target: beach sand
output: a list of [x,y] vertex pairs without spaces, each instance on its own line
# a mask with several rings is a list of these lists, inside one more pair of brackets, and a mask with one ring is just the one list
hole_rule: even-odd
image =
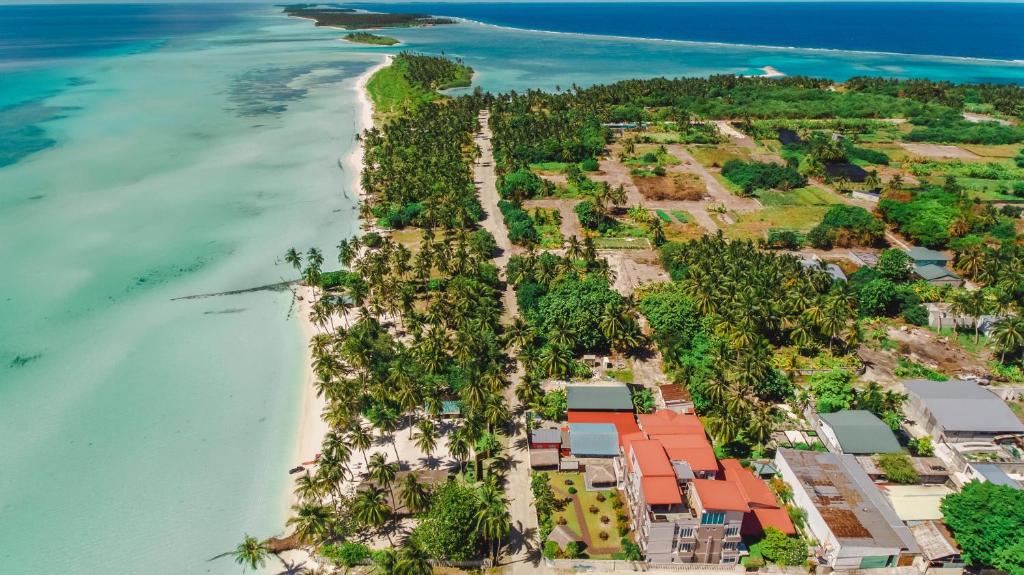
[[[307,355],[301,411],[300,429],[296,448],[295,465],[313,460],[319,452],[324,437],[329,430],[329,426],[323,420],[321,415],[326,405],[326,399],[318,396],[315,389],[316,376],[312,367],[312,355]],[[366,91],[366,84],[374,73],[390,64],[392,57],[388,56],[381,63],[369,69],[357,78],[355,87],[359,109],[360,130],[365,130],[372,126],[373,107]],[[310,313],[313,300],[312,289],[307,286],[300,286],[296,292],[301,298],[297,303],[298,313],[303,338],[307,342],[318,332],[318,328],[310,321]],[[361,145],[355,148],[345,163],[357,173],[362,169],[363,150]],[[365,197],[357,176],[355,187],[357,196],[360,201]],[[342,318],[335,318],[340,322]]]
[[763,77],[768,77],[772,78],[783,77],[787,75],[772,66],[765,66],[760,68],[764,72]]

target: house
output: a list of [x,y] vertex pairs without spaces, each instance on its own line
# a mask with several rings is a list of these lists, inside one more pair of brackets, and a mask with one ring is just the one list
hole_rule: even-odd
[[978,325],[978,330],[982,335],[989,336],[995,324],[1006,316],[998,315],[983,315],[978,317],[953,313],[951,304],[942,302],[929,302],[924,305],[928,313],[928,327],[940,331],[945,328],[974,329],[976,321]]
[[531,431],[529,438],[529,445],[530,449],[560,449],[562,445],[562,434],[560,429],[554,428],[539,428]]
[[551,470],[560,468],[560,454],[558,449],[529,449],[530,465],[532,469],[539,470]]
[[619,437],[615,425],[606,423],[570,423],[568,427],[569,437],[569,449],[572,456],[578,458],[611,458],[619,455]]
[[1024,485],[1019,481],[1013,478],[1008,474],[998,465],[987,463],[976,463],[971,466],[975,476],[979,476],[982,480],[999,485],[1008,486],[1019,490],[1024,489]]
[[650,563],[708,563],[735,564],[739,561],[741,535],[745,525],[758,534],[766,526],[777,526],[788,533],[796,532],[787,514],[781,510],[767,486],[735,460],[724,460],[720,468],[699,419],[695,416],[661,410],[654,413],[637,417],[641,430],[624,438],[623,492],[630,509],[630,521],[637,541]]
[[999,397],[976,383],[956,380],[944,382],[921,380],[904,381],[904,386],[909,396],[906,410],[909,417],[940,442],[954,443],[991,440],[997,436],[1024,434],[1024,425]]
[[824,263],[816,256],[802,259],[800,263],[806,269],[822,269],[831,276],[834,281],[847,281],[847,278],[845,274],[839,266],[833,263]]
[[[450,473],[447,469],[417,469],[415,470],[401,470],[397,472],[391,485],[400,485],[407,475],[415,475],[419,481],[429,487],[438,487],[448,481]],[[400,499],[395,501],[396,496],[400,498],[400,491],[387,489],[376,480],[372,478],[365,478],[356,488],[356,492],[368,490],[372,487],[382,488],[384,492],[383,496],[388,507],[401,517],[413,514],[403,504]]]
[[961,569],[965,566],[958,545],[946,527],[940,521],[924,521],[909,527],[920,547],[922,553],[923,567],[927,568]]
[[931,264],[920,266],[914,266],[913,271],[917,276],[932,285],[949,285],[954,287],[958,287],[963,284],[963,280],[956,274],[945,267]]
[[914,247],[906,251],[908,255],[911,259],[914,266],[922,266],[933,265],[941,267],[946,267],[951,258],[940,252],[921,247]]
[[617,477],[614,467],[611,463],[601,462],[589,462],[584,472],[584,482],[586,490],[591,491],[598,491],[617,487]]
[[690,414],[694,413],[693,401],[685,387],[679,384],[673,383],[659,386],[659,390],[666,408],[677,413]]
[[828,449],[834,453],[865,454],[888,453],[897,453],[903,451],[892,430],[874,414],[866,410],[843,410],[839,412],[819,414],[818,431]]
[[441,409],[440,416],[443,418],[456,418],[461,417],[461,408],[459,400],[441,400]]
[[921,553],[916,541],[885,498],[851,455],[805,451],[782,448],[776,452],[775,464],[784,480],[793,489],[793,503],[807,512],[806,526],[819,543],[816,553],[820,561],[836,570],[860,569],[909,565]]
[[[623,442],[623,438],[631,434],[638,432],[639,428],[635,417],[632,412],[592,411],[569,411],[567,417],[570,424],[579,423],[602,423],[614,425],[618,434],[620,448]],[[567,448],[569,443],[565,443],[562,448]]]
[[627,386],[623,384],[614,385],[570,385],[566,387],[567,397],[568,411],[620,411],[633,412],[633,407],[631,395]]

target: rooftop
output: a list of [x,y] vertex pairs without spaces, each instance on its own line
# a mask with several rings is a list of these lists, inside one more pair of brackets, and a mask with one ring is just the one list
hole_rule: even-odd
[[663,446],[658,440],[635,440],[631,442],[631,449],[640,469],[640,473],[645,477],[675,477],[675,473]]
[[985,432],[996,433],[1024,433],[1024,425],[1001,399],[986,389],[975,383],[955,380],[946,382],[922,380],[904,381],[904,386],[910,394],[918,397],[931,413],[939,425],[947,431]]
[[682,503],[682,498],[680,489],[675,477],[645,477],[641,479],[641,484],[644,500],[649,505],[673,505]]
[[993,464],[973,464],[972,467],[990,483],[1012,487],[1015,489],[1024,489],[1020,483],[1011,477],[997,465]]
[[844,453],[861,454],[886,453],[902,452],[901,446],[890,428],[876,416],[867,410],[844,410],[833,413],[818,414],[822,421],[832,429]]
[[890,485],[885,487],[884,491],[898,516],[903,522],[912,521],[941,520],[943,516],[940,507],[942,499],[954,491],[943,485]]
[[631,395],[626,385],[571,385],[567,388],[567,404],[570,411],[576,410],[589,411],[633,411]]
[[878,489],[852,456],[809,451],[800,451],[784,448],[777,451],[777,463],[790,468],[828,528],[841,544],[862,547],[874,547],[918,550],[912,536]]
[[959,548],[949,532],[941,523],[933,521],[925,521],[911,527],[910,530],[921,547],[922,553],[929,562],[957,555],[960,553]]
[[663,398],[666,403],[681,402],[688,402],[692,401],[690,394],[681,384],[670,384],[660,385],[659,388]]
[[625,450],[625,444],[624,437],[630,434],[640,431],[633,412],[605,411],[569,411],[567,420],[571,423],[606,423],[614,425],[619,435],[619,443]]
[[951,259],[940,252],[928,249],[923,247],[916,246],[906,251],[907,253],[914,261],[948,261]]
[[948,277],[956,279],[960,279],[959,276],[945,267],[932,264],[920,266],[914,266],[914,271],[917,275],[926,280],[935,280]]
[[532,431],[530,437],[530,441],[534,443],[549,444],[561,444],[561,430],[557,428],[539,428]]
[[532,468],[553,467],[558,466],[560,461],[559,450],[552,448],[547,449],[534,449],[529,451],[530,465]]
[[702,508],[706,511],[739,511],[746,512],[750,511],[743,494],[735,483],[728,481],[701,479],[695,479],[691,483],[701,503]]
[[681,414],[668,410],[659,410],[651,414],[642,414],[637,416],[640,429],[649,434],[656,435],[697,434],[704,436],[705,431],[697,415],[687,414]]
[[749,469],[743,467],[738,459],[723,459],[721,464],[723,479],[735,483],[739,488],[747,503],[752,507],[777,507],[778,503],[775,496],[765,482],[755,477]]
[[614,425],[607,423],[569,423],[570,452],[575,456],[614,456],[619,454],[618,434]]

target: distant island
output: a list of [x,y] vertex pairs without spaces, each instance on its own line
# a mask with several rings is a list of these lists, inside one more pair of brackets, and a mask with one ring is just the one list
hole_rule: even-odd
[[388,46],[392,46],[400,43],[397,39],[365,32],[353,32],[344,36],[344,39],[350,42],[373,45]]
[[427,14],[409,13],[381,13],[359,12],[346,8],[328,7],[306,4],[287,5],[282,10],[290,16],[305,18],[315,20],[316,26],[324,26],[337,27],[350,30],[430,26],[448,24],[454,24],[455,20],[447,18],[437,18]]

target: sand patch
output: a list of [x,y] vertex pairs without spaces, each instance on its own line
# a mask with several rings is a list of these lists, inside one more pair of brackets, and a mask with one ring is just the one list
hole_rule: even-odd
[[929,158],[946,159],[952,159],[973,160],[981,157],[969,151],[953,145],[925,144],[921,143],[901,143],[902,148],[913,154]]

